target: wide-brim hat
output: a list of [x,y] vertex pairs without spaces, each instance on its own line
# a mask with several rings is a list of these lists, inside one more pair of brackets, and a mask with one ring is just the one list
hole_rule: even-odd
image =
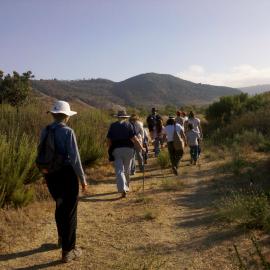
[[115,115],[113,116],[120,118],[128,118],[131,116],[127,115],[127,114],[125,110],[122,110],[118,111],[119,112]]
[[53,114],[63,114],[68,116],[72,116],[78,113],[74,111],[72,111],[70,110],[70,106],[68,102],[59,100],[55,102],[52,108],[49,112]]
[[169,115],[168,118],[171,119],[175,119],[175,116],[173,115]]

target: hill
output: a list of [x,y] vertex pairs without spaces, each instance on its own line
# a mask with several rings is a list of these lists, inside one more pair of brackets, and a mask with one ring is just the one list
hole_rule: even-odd
[[261,93],[270,91],[270,84],[267,84],[263,85],[258,85],[246,87],[241,88],[240,90],[251,95],[259,94]]
[[169,104],[177,106],[192,104],[207,104],[215,100],[221,96],[239,94],[240,90],[232,88],[208,85],[204,84],[198,84],[175,77],[171,75],[151,73],[147,73],[132,77],[121,82],[115,82],[104,79],[78,80],[67,81],[55,80],[33,80],[33,88],[37,91],[56,98],[68,100],[78,99],[92,106],[106,108],[111,108],[116,105],[127,106],[138,106],[143,107],[155,105],[156,106],[163,106]]

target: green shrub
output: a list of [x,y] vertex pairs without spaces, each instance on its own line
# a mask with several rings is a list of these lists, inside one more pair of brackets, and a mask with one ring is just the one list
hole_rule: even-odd
[[8,137],[5,135],[0,135],[0,194],[2,194],[2,202],[1,207],[5,203],[14,203],[16,207],[20,204],[24,204],[29,201],[31,196],[30,192],[26,191],[25,184],[33,181],[37,178],[38,174],[37,169],[33,166],[36,155],[36,145],[33,140],[25,134],[21,136],[15,133]]
[[165,150],[162,150],[159,154],[157,158],[157,162],[161,169],[165,169],[169,167],[170,165],[170,160],[168,151],[164,149]]
[[243,226],[247,228],[256,228],[263,229],[270,232],[270,206],[268,198],[264,193],[255,192],[251,193],[239,192],[235,192],[221,199],[217,204],[217,216],[223,220],[229,221]]

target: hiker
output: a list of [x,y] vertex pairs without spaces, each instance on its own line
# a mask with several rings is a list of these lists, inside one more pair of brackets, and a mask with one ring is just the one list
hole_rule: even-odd
[[201,148],[200,144],[203,137],[202,128],[201,129],[200,119],[196,117],[195,116],[193,112],[194,111],[190,111],[189,116],[188,114],[188,119],[186,123],[186,130],[188,130],[188,124],[192,124],[193,126],[194,131],[198,132],[200,136],[200,139],[198,139],[198,155],[199,157],[201,152]]
[[179,124],[185,129],[185,122],[186,122],[188,118],[186,117],[186,113],[182,111],[177,111],[176,114],[175,122]]
[[194,130],[193,124],[189,123],[188,126],[188,130],[186,134],[187,140],[187,142],[190,148],[190,155],[191,157],[190,164],[192,164],[196,165],[199,155],[199,143],[200,136],[199,132]]
[[49,149],[44,148],[48,143],[48,131],[53,132],[54,144],[58,157],[62,157],[62,161],[54,171],[50,171],[45,169],[43,171],[47,186],[50,193],[56,203],[55,217],[58,233],[58,245],[62,247],[62,261],[66,263],[79,258],[83,252],[76,247],[77,210],[78,201],[79,185],[78,178],[79,178],[83,192],[86,191],[87,184],[81,162],[76,139],[74,132],[71,128],[66,125],[70,117],[78,113],[74,111],[71,111],[69,103],[62,101],[56,101],[50,112],[54,120],[52,123],[42,130],[39,147],[39,152],[42,147],[48,154]]
[[144,160],[144,164],[147,164],[148,157],[149,147],[149,136],[146,128],[143,129],[144,131],[143,143],[144,151],[143,156]]
[[[140,120],[139,122],[139,118],[136,114],[132,114],[129,120],[130,122],[133,126],[137,137],[140,142],[141,145],[143,145],[144,137],[144,133],[143,124]],[[134,175],[136,171],[136,159],[138,160],[139,168],[141,172],[144,170],[144,164],[143,155],[141,150],[135,146],[135,152],[134,157],[132,161],[131,168],[131,175]]]
[[175,119],[173,116],[169,116],[169,117],[166,123],[165,130],[166,137],[168,150],[171,163],[173,172],[176,175],[178,175],[178,169],[180,161],[183,155],[183,149],[177,150],[175,149],[174,144],[174,135],[175,131],[183,140],[185,145],[186,143],[186,139],[183,128],[180,124],[176,123],[175,124]]
[[143,147],[141,143],[137,137],[134,128],[130,122],[126,121],[129,117],[123,109],[122,111],[118,111],[117,115],[114,116],[118,118],[118,120],[110,125],[107,135],[109,149],[109,153],[111,153],[111,161],[114,161],[115,172],[118,192],[122,194],[122,197],[126,197],[129,190],[129,179],[131,163],[134,156],[134,145],[143,152]]
[[154,146],[154,153],[155,157],[157,157],[160,151],[160,148],[163,148],[164,140],[165,131],[164,129],[163,122],[161,118],[158,118],[156,121],[156,125],[155,125],[153,130]]
[[157,110],[156,108],[152,108],[151,113],[147,118],[146,120],[151,139],[154,140],[154,136],[153,135],[154,129],[156,125],[157,119],[161,119],[161,116],[157,114]]

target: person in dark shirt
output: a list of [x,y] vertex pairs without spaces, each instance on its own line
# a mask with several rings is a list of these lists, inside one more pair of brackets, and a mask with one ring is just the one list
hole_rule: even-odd
[[118,192],[122,193],[122,197],[126,197],[126,195],[129,190],[129,180],[130,168],[131,164],[134,154],[134,144],[143,151],[142,145],[138,139],[134,128],[131,123],[125,120],[129,118],[125,111],[119,111],[116,116],[119,120],[113,123],[112,123],[108,131],[107,137],[108,141],[109,150],[113,158],[115,170],[117,186]]
[[152,108],[151,113],[147,118],[146,120],[147,124],[151,139],[154,140],[154,131],[156,127],[157,123],[157,121],[161,119],[162,120],[161,116],[158,113],[157,115],[157,111],[156,108]]

